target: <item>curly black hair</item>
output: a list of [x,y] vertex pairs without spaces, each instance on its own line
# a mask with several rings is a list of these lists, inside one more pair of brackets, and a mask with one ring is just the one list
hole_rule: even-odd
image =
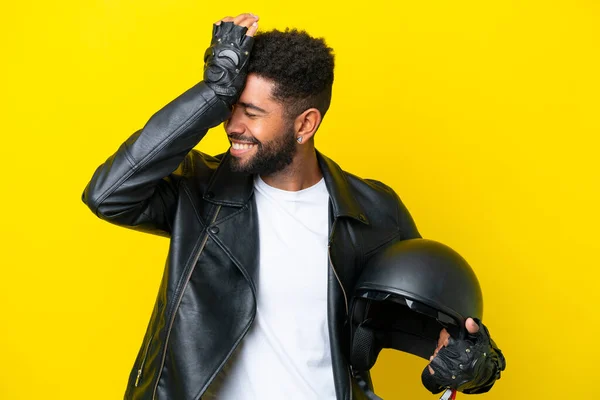
[[283,103],[288,117],[294,118],[310,107],[318,109],[323,117],[330,105],[334,75],[334,60],[333,49],[327,46],[323,38],[316,38],[312,37],[304,31],[286,28],[285,31],[273,30],[265,32],[261,32],[256,35],[249,61],[248,73],[254,73],[262,77],[275,81],[275,88],[272,94],[275,99]]

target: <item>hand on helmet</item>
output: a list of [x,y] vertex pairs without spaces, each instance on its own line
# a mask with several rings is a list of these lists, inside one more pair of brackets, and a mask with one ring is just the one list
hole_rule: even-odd
[[[436,350],[429,360],[432,361],[442,347],[447,346],[449,342],[450,335],[444,327],[440,333]],[[465,324],[468,333],[473,335],[479,332],[479,326],[474,320],[474,319],[469,317],[466,321]],[[428,364],[428,368],[431,374],[434,374],[434,370]]]
[[505,369],[505,361],[501,352],[490,337],[487,328],[478,320],[468,318],[465,325],[468,334],[465,339],[456,339],[451,337],[445,329],[441,330],[438,342],[438,346],[430,359],[430,363],[423,372],[422,381],[426,388],[434,393],[438,393],[443,389],[448,388],[467,393],[478,393],[487,391],[500,376],[500,371]]

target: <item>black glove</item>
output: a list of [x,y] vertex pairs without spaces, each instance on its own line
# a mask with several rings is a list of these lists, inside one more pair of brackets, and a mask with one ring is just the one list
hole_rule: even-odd
[[479,326],[479,331],[474,334],[468,334],[466,339],[458,340],[450,337],[446,346],[441,348],[429,365],[434,371],[433,375],[426,366],[422,374],[422,381],[424,386],[433,393],[438,393],[447,388],[451,388],[464,393],[470,394],[487,392],[500,377],[500,372],[505,369],[506,363],[501,351],[490,337],[487,329],[478,319],[474,319]]
[[231,107],[237,101],[244,87],[247,74],[248,61],[254,38],[246,35],[248,28],[229,22],[221,22],[220,25],[213,25],[213,36],[210,47],[206,51],[204,57],[204,81],[206,85],[213,89],[217,96]]

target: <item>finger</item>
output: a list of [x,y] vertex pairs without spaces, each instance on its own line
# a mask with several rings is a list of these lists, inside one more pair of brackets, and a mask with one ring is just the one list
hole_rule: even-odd
[[237,25],[241,25],[247,27],[248,27],[254,22],[258,21],[259,17],[253,14],[249,13],[245,13],[239,15],[234,18],[233,22]]
[[468,317],[465,323],[465,325],[468,332],[468,333],[473,334],[478,333],[480,328],[479,329],[479,325],[473,320],[475,319]]
[[220,25],[222,21],[223,22],[230,22],[234,20],[234,18],[230,16],[227,16],[221,19],[216,22],[215,21],[215,25]]
[[246,36],[254,36],[254,35],[258,29],[258,21],[259,17],[255,15],[250,13],[241,14],[235,18],[234,23],[237,25],[242,26],[247,28]]
[[245,18],[238,20],[240,21],[233,22],[237,25],[246,28],[246,36],[253,36],[256,32],[258,28],[258,22],[257,24],[258,17],[255,16],[251,14],[242,14],[244,15],[248,15],[251,17],[243,17]]
[[248,29],[247,33],[246,31],[246,36],[250,36],[251,37],[255,35],[258,29],[258,23],[256,22],[254,22]]
[[428,366],[429,371],[432,376],[434,373],[435,373],[433,369],[432,370],[431,366]]
[[450,336],[448,332],[444,327],[440,333],[438,340],[438,348],[445,346],[448,344],[448,339]]

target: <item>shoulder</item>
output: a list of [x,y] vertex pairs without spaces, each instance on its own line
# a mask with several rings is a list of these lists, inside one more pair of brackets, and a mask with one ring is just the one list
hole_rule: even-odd
[[364,211],[371,225],[375,227],[393,224],[399,231],[399,235],[400,239],[408,239],[421,237],[415,223],[408,209],[394,189],[382,182],[374,179],[370,179],[362,178],[348,172],[344,171],[343,172],[356,200]]
[[356,194],[360,194],[380,199],[383,201],[390,201],[395,202],[398,196],[394,190],[389,186],[380,181],[372,179],[359,177],[346,171],[342,171],[346,178],[346,179]]
[[392,209],[397,208],[398,203],[401,202],[400,198],[396,192],[389,186],[380,181],[366,178],[362,178],[346,171],[342,171],[356,199],[363,208]]

